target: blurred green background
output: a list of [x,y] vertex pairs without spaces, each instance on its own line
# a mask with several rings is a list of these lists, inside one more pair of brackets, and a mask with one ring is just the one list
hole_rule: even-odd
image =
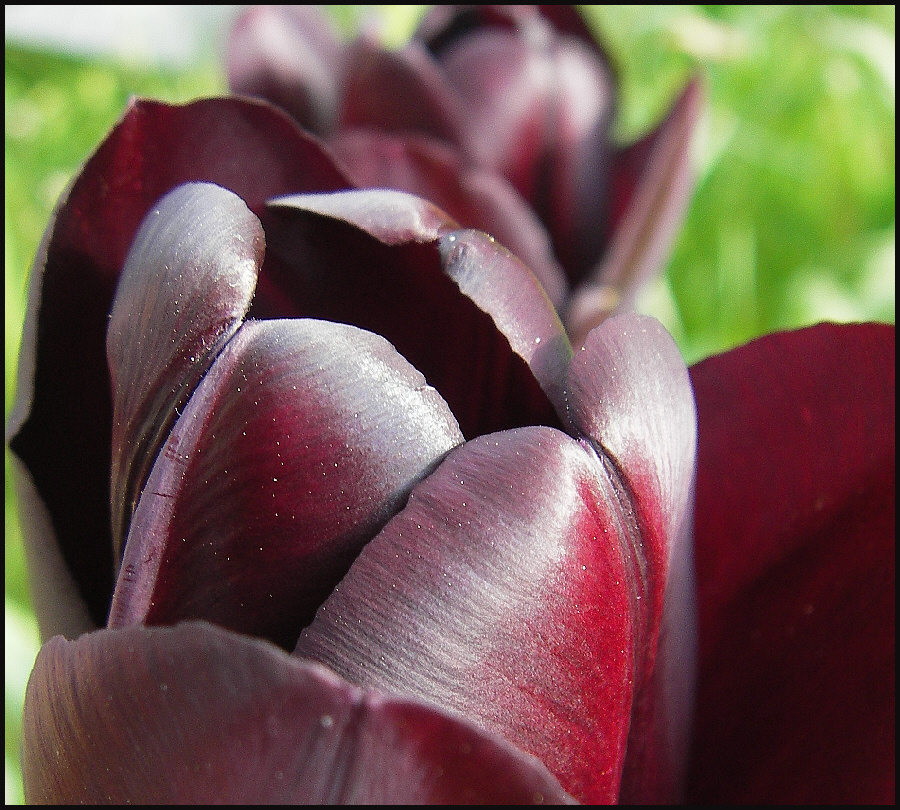
[[[620,70],[622,98],[616,137],[629,142],[659,120],[690,73],[699,69],[705,76],[709,102],[695,144],[697,188],[665,275],[640,298],[639,308],[663,320],[689,363],[771,331],[824,321],[895,320],[895,6],[605,6],[583,8]],[[16,368],[30,267],[55,202],[77,168],[103,138],[133,93],[177,102],[225,92],[224,69],[215,49],[179,69],[153,67],[129,58],[76,57],[6,41],[5,162],[6,417],[14,400]],[[22,802],[18,749],[24,689],[39,643],[30,603],[8,455],[6,459],[5,626],[5,802]],[[381,13],[385,42],[399,46],[414,27],[421,6],[331,6],[342,29],[349,33],[372,8]]]

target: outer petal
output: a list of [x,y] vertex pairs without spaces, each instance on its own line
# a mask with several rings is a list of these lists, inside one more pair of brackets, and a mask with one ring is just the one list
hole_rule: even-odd
[[182,407],[218,353],[239,326],[250,305],[264,253],[264,236],[260,222],[239,197],[221,187],[210,184],[187,184],[172,191],[148,214],[131,248],[116,291],[107,334],[107,352],[114,395],[111,503],[115,559],[119,561],[131,515],[157,454]]
[[621,314],[592,331],[570,365],[567,392],[569,414],[574,430],[589,438],[596,449],[616,470],[615,479],[625,502],[634,507],[633,518],[639,528],[642,583],[642,622],[640,629],[635,705],[620,799],[626,802],[655,802],[676,800],[683,788],[694,685],[694,585],[691,561],[690,512],[696,448],[696,411],[686,367],[672,339],[655,318]]
[[561,407],[563,377],[571,351],[555,310],[534,275],[503,247],[481,232],[459,230],[443,211],[419,198],[393,190],[366,190],[335,194],[298,195],[273,201],[265,222],[270,261],[282,263],[278,283],[298,305],[296,314],[351,323],[386,336],[446,399],[466,436],[471,437],[496,430],[529,424],[560,425],[554,406]]
[[224,349],[194,394],[160,454],[135,513],[110,614],[110,625],[167,624],[198,617],[290,647],[366,542],[402,507],[411,487],[463,438],[452,414],[434,389],[383,338],[350,326],[317,320],[247,322]]
[[696,550],[700,619],[700,667],[697,732],[689,799],[705,803],[894,803],[895,793],[895,332],[893,325],[821,325],[798,331],[771,335],[692,367],[691,374],[697,397],[700,429],[696,522]]
[[[32,274],[16,405],[7,428],[11,448],[26,465],[45,504],[56,536],[44,544],[58,546],[97,625],[105,622],[113,580],[108,495],[111,447],[112,404],[105,349],[106,331],[116,283],[138,226],[151,206],[166,192],[188,180],[207,180],[236,191],[253,210],[271,195],[296,191],[346,188],[348,184],[321,146],[305,135],[284,114],[265,104],[236,99],[213,99],[178,107],[139,99],[131,103],[119,123],[82,170],[58,208],[38,254]],[[42,624],[52,620],[53,604],[35,606]],[[36,571],[38,579],[50,572]]]
[[170,629],[101,630],[71,643],[55,637],[40,652],[26,695],[23,771],[28,803],[115,803],[182,804],[483,803],[512,804],[573,802],[541,764],[501,740],[423,704],[358,690],[318,665],[290,658],[272,645],[230,633],[204,623],[189,623]]
[[369,544],[297,643],[296,654],[324,662],[353,683],[419,697],[473,720],[540,758],[579,801],[609,803],[617,798],[630,719],[641,596],[640,550],[632,516],[626,513],[607,470],[591,450],[554,429],[534,427],[479,437],[452,452],[436,471],[414,490],[407,506]]
[[328,136],[335,125],[342,88],[342,67],[344,47],[330,21],[319,9],[310,5],[263,5],[246,8],[237,19],[229,34],[226,58],[229,88],[234,92],[264,98],[286,110],[303,126],[321,136]]

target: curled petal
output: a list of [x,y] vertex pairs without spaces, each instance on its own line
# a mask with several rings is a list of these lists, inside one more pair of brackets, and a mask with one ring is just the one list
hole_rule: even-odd
[[[59,204],[37,256],[32,274],[17,400],[7,428],[10,446],[28,469],[50,519],[53,536],[39,542],[57,545],[96,626],[105,623],[114,580],[109,498],[113,410],[110,378],[106,360],[106,334],[116,283],[140,223],[153,205],[172,188],[192,180],[212,182],[236,192],[256,212],[268,196],[303,190],[335,190],[349,185],[324,148],[271,105],[238,98],[199,100],[183,106],[139,99],[131,101],[119,122],[87,162]],[[58,622],[53,602],[35,605],[42,626]]]
[[408,504],[367,547],[300,638],[295,654],[324,662],[351,682],[399,694],[413,695],[471,719],[540,758],[578,800],[591,803],[616,801],[630,720],[643,587],[638,557],[641,552],[630,516],[623,511],[608,470],[590,449],[554,429],[533,427],[482,436],[456,449],[411,495]]
[[29,803],[268,804],[489,803],[496,804],[573,803],[539,761],[466,723],[419,703],[358,690],[319,665],[293,659],[268,643],[233,634],[200,621],[170,628],[102,630],[69,643],[56,636],[40,652],[26,693],[23,770],[26,798]]
[[771,335],[692,367],[699,417],[696,541],[700,644],[696,743],[688,799],[702,803],[895,803],[895,327],[881,324],[823,325]]
[[163,624],[200,617],[292,648],[299,633],[369,539],[401,508],[411,488],[462,436],[445,402],[383,338],[350,326],[320,320],[246,322],[225,348],[185,407],[153,469],[134,516],[110,615],[110,625]]
[[647,587],[642,603],[644,625],[634,714],[621,798],[627,802],[672,801],[679,796],[683,784],[694,681],[694,637],[695,613],[690,521],[697,435],[696,410],[687,369],[671,337],[656,319],[635,315],[619,315],[593,330],[570,365],[567,392],[568,411],[573,430],[588,438],[601,455],[610,459],[635,511],[634,518],[640,528],[642,560]]
[[250,305],[266,244],[261,224],[237,195],[213,184],[185,184],[170,192],[148,215],[137,234],[119,280],[107,334],[107,353],[114,396],[111,503],[115,558],[120,559],[129,522],[150,469],[180,410],[218,353],[240,325]]
[[370,189],[331,194],[295,195],[272,201],[265,224],[273,276],[279,263],[278,283],[298,305],[295,314],[351,323],[387,337],[446,399],[467,437],[526,424],[560,425],[554,403],[561,402],[562,378],[570,348],[555,310],[534,275],[504,248],[485,235],[458,229],[457,224],[430,202],[395,190]]

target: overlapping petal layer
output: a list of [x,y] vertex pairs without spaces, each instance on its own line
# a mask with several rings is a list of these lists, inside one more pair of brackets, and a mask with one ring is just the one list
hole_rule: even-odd
[[[691,192],[690,143],[700,115],[703,95],[698,80],[689,83],[662,122],[643,138],[625,147],[615,144],[611,136],[618,87],[612,63],[575,6],[450,6],[431,7],[408,43],[398,50],[386,50],[369,31],[345,45],[326,20],[284,9],[253,8],[243,14],[231,34],[228,57],[230,86],[236,91],[257,94],[300,111],[301,120],[317,126],[306,110],[323,83],[309,65],[309,53],[341,52],[340,66],[322,93],[321,105],[336,109],[336,124],[315,130],[334,144],[356,182],[365,186],[398,188],[425,196],[450,211],[464,225],[490,232],[530,265],[563,315],[571,340],[577,347],[592,328],[617,311],[628,311],[638,290],[662,268]],[[468,204],[460,202],[460,189],[470,189],[476,179],[479,187]],[[497,206],[505,197],[511,216],[497,216]],[[508,182],[512,198],[497,180]],[[544,245],[553,246],[550,262]],[[530,208],[532,217],[518,213]]]
[[175,418],[218,353],[240,325],[251,303],[264,253],[265,239],[261,224],[239,197],[213,184],[189,184],[174,190],[147,215],[133,243],[117,286],[107,334],[107,352],[113,395],[111,498],[115,558],[120,559],[129,522],[156,455],[168,435]]
[[[145,100],[133,100],[120,121],[86,164],[59,205],[32,271],[17,401],[8,426],[9,445],[25,465],[23,505],[33,504],[25,518],[46,527],[40,551],[30,559],[37,615],[44,627],[60,627],[59,617],[86,611],[94,627],[105,623],[118,560],[113,560],[109,503],[113,410],[110,377],[106,361],[106,334],[116,283],[140,223],[155,202],[175,186],[193,180],[211,181],[236,192],[257,213],[267,198],[287,192],[345,189],[350,186],[324,148],[281,112],[264,103],[232,98],[203,100],[181,106]],[[273,287],[266,283],[255,299],[259,303]]]
[[550,428],[524,428],[477,438],[457,450],[413,492],[407,507],[370,543],[299,640],[295,654],[323,662],[353,683],[396,694],[414,695],[479,723],[541,759],[573,795],[586,802],[612,802],[617,797],[627,738],[635,675],[639,577],[634,538],[599,459],[574,440]]
[[[412,494],[406,508],[369,544],[300,639],[296,653],[325,662],[352,682],[427,699],[477,721],[542,759],[573,795],[589,803],[616,800],[627,755],[632,756],[628,789],[634,797],[671,799],[678,795],[684,768],[684,729],[690,715],[693,610],[687,520],[694,459],[694,406],[686,371],[669,336],[653,320],[622,315],[604,325],[569,370],[572,421],[592,439],[580,442],[548,428],[528,428],[483,436],[454,451]],[[657,655],[656,640],[661,620],[674,630]],[[669,568],[676,570],[675,585],[663,594]],[[665,677],[654,680],[654,666],[664,667]],[[635,694],[643,706],[633,720]]]
[[362,190],[328,195],[294,195],[273,201],[264,217],[272,273],[288,297],[282,308],[293,306],[291,314],[351,323],[386,337],[446,399],[467,438],[502,429],[532,424],[561,425],[554,403],[561,402],[562,383],[571,350],[558,316],[532,273],[515,257],[483,233],[462,230],[431,202],[392,190]]

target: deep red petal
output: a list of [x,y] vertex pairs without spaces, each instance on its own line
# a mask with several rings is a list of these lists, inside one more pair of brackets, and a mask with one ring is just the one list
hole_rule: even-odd
[[691,561],[690,514],[697,437],[696,410],[687,370],[674,341],[656,319],[635,315],[618,315],[592,331],[570,366],[567,389],[568,413],[575,431],[589,438],[599,453],[615,466],[617,483],[624,491],[623,500],[631,505],[640,534],[640,559],[643,581],[640,641],[634,711],[620,798],[627,803],[668,802],[680,797],[683,786],[694,687],[695,595]]
[[265,225],[273,278],[278,261],[278,283],[297,307],[293,314],[351,323],[387,337],[447,400],[466,437],[528,424],[560,425],[553,403],[559,403],[569,347],[559,319],[535,276],[504,248],[479,232],[457,230],[457,225],[431,203],[399,191],[370,189],[327,195],[298,195],[273,201]]
[[[105,348],[107,324],[116,284],[139,224],[153,204],[176,185],[193,180],[211,181],[235,191],[256,211],[268,197],[289,192],[345,188],[349,185],[321,146],[272,106],[243,99],[210,99],[179,107],[141,99],[132,102],[116,127],[83,168],[57,210],[35,262],[22,353],[22,373],[17,402],[9,424],[10,445],[29,470],[47,508],[59,548],[97,624],[105,622],[113,580],[108,494],[110,472],[112,403]],[[40,617],[55,611],[53,604],[36,606]]]
[[534,427],[482,436],[456,449],[412,494],[408,504],[367,547],[301,637],[295,653],[324,662],[353,683],[418,697],[470,719],[539,757],[575,797],[588,803],[616,801],[630,721],[642,585],[640,551],[633,519],[620,501],[609,470],[592,451],[559,431]]
[[494,804],[573,803],[541,763],[477,729],[423,704],[358,690],[322,667],[290,657],[266,642],[235,635],[204,623],[191,623],[168,629],[101,630],[71,643],[55,637],[40,652],[26,694],[23,762],[25,792],[28,803],[269,804],[354,804],[483,803]]
[[111,628],[137,623],[166,624],[198,617],[290,647],[366,542],[403,506],[409,491],[462,437],[454,417],[436,391],[383,338],[347,325],[301,319],[245,323],[217,359],[185,408],[155,465],[134,515],[110,615]]
[[697,733],[690,798],[702,803],[894,803],[895,779],[895,331],[893,325],[820,325],[795,332],[774,334],[694,366],[691,371],[699,412],[699,448],[695,537],[700,617],[700,668]]

